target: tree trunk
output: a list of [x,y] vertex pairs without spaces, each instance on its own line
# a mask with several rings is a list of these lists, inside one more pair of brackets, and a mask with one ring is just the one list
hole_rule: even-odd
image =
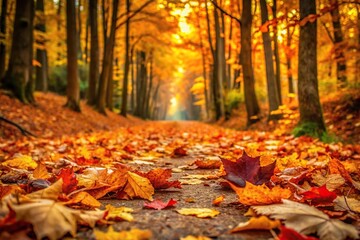
[[98,27],[98,23],[97,19],[98,11],[97,12],[98,1],[96,0],[90,0],[89,3],[89,10],[90,32],[90,54],[89,77],[88,100],[88,104],[92,106],[96,104],[96,97],[97,85],[99,78],[99,44]]
[[77,22],[76,22],[78,27],[77,28],[77,44],[78,58],[79,60],[83,60],[82,54],[81,41],[82,22],[81,13],[81,8],[82,8],[81,4],[81,0],[76,0],[78,1],[77,12],[76,17],[77,15]]
[[[266,73],[267,87],[268,97],[269,109],[268,120],[278,119],[279,115],[270,114],[279,108],[280,102],[278,92],[276,80],[274,71],[273,58],[273,53],[271,45],[271,40],[270,36],[269,31],[262,31],[262,35],[264,50]],[[265,24],[268,20],[268,12],[266,2],[266,0],[260,0],[261,16],[262,24]]]
[[80,97],[80,91],[78,75],[77,52],[77,43],[76,20],[76,13],[75,0],[66,0],[67,30],[67,101],[66,106],[71,109],[75,111],[80,111],[80,103],[79,105]]
[[125,117],[126,117],[127,113],[127,109],[128,91],[128,82],[129,68],[130,60],[129,56],[130,42],[129,44],[130,36],[129,37],[130,29],[130,17],[129,19],[130,11],[130,4],[131,4],[130,0],[126,0],[126,14],[127,16],[125,30],[125,54],[124,73],[123,83],[122,96],[121,115]]
[[14,23],[13,40],[9,62],[8,70],[5,75],[4,82],[4,86],[12,91],[16,97],[20,100],[25,103],[32,102],[32,99],[28,98],[27,90],[27,86],[31,81],[32,56],[33,36],[33,27],[34,4],[33,0],[26,1],[18,0],[16,2],[16,10]]
[[136,89],[135,80],[135,71],[134,62],[133,57],[134,59],[133,52],[134,51],[131,51],[130,55],[129,59],[130,57],[131,74],[131,109],[132,113],[134,113],[135,105],[135,87]]
[[247,113],[247,124],[248,126],[258,121],[259,119],[260,110],[255,92],[255,82],[252,64],[252,54],[251,41],[252,37],[251,35],[252,15],[251,6],[252,0],[243,0],[243,10],[241,20],[241,62],[243,70],[244,86],[244,90],[245,102]]
[[6,47],[5,43],[6,35],[6,24],[7,6],[7,0],[2,0],[1,10],[0,23],[0,34],[2,35],[0,43],[0,79],[2,79],[5,73],[6,65]]
[[110,35],[106,40],[104,53],[103,58],[103,65],[100,77],[99,87],[98,91],[97,106],[98,111],[103,114],[106,114],[105,110],[106,106],[106,96],[107,88],[109,77],[110,69],[112,65],[112,55],[111,53],[114,45],[115,39],[116,23],[119,1],[120,0],[114,0],[113,3],[113,8],[111,24],[110,31]]
[[[36,90],[46,92],[48,88],[48,63],[47,52],[45,44],[45,40],[42,37],[38,37],[41,38],[36,40],[37,41],[39,45],[43,46],[43,49],[37,49],[36,54],[36,58],[38,62],[41,65],[36,67]],[[37,0],[36,3],[36,10],[39,15],[37,24],[35,25],[35,29],[45,34],[46,32],[45,20],[44,9],[44,0]]]
[[[281,84],[281,80],[280,61],[279,51],[278,42],[278,38],[277,23],[273,28],[274,35],[273,36],[274,48],[275,68],[275,76],[278,94],[279,102],[280,106],[282,103],[282,96],[281,92],[282,92]],[[273,19],[276,19],[277,17],[277,0],[273,0],[273,8],[272,6]]]
[[153,83],[153,52],[151,52],[150,55],[149,62],[150,60],[149,75],[148,79],[149,79],[148,87],[146,95],[145,110],[145,114],[146,118],[149,118],[150,116],[149,110],[149,106],[151,98],[151,94]]
[[333,28],[334,30],[334,41],[335,55],[336,65],[337,83],[340,88],[341,88],[345,87],[347,83],[346,68],[346,62],[344,53],[343,36],[340,19],[339,6],[338,0],[330,0],[330,5],[331,3],[334,8],[330,13],[331,15]]
[[[62,1],[63,0],[59,0],[58,2],[57,15],[57,33],[59,37],[61,34],[60,32],[62,23],[61,20]],[[57,48],[58,52],[57,53],[57,61],[60,62],[62,58],[61,46],[62,44],[61,39],[58,39]]]
[[[323,118],[321,105],[320,104],[318,89],[317,70],[317,20],[313,22],[308,21],[304,26],[300,26],[300,31],[298,69],[298,94],[300,114],[300,125],[308,124],[315,125],[316,135],[321,136],[326,130]],[[316,0],[300,0],[300,21],[304,18],[311,14],[316,14]]]
[[[292,51],[291,47],[292,41],[292,36],[294,31],[290,32],[290,29],[289,22],[287,22],[286,33],[287,31],[286,40],[286,54],[287,68],[288,86],[288,94],[292,94],[295,93],[293,80],[292,69]],[[288,12],[287,9],[286,12]],[[290,99],[292,99],[291,97]]]
[[114,49],[112,49],[111,56],[111,64],[109,70],[109,75],[107,87],[106,100],[106,106],[111,112],[113,109],[113,104],[114,86],[113,76],[114,64]]

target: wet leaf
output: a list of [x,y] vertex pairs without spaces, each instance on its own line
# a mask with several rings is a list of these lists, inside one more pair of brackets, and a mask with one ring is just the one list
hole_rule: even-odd
[[246,222],[242,222],[238,224],[239,225],[230,231],[233,233],[238,232],[246,230],[270,230],[274,228],[278,228],[281,226],[281,222],[278,220],[272,220],[265,216],[261,216],[259,217],[255,217],[249,218],[251,219]]
[[144,207],[147,208],[159,210],[165,209],[166,208],[176,206],[174,205],[178,202],[177,201],[171,198],[170,200],[166,202],[162,202],[160,199],[156,199],[153,201],[149,203],[144,202]]
[[175,210],[179,213],[183,215],[188,215],[195,216],[201,218],[211,218],[215,217],[220,214],[220,212],[214,209],[204,208],[181,208],[183,209]]

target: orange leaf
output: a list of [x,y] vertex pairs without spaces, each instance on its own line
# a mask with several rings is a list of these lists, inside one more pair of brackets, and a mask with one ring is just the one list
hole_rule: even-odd
[[80,192],[73,195],[72,196],[71,200],[70,200],[64,204],[69,205],[80,204],[84,206],[93,208],[97,208],[101,206],[101,203],[88,193],[86,192]]
[[266,185],[254,185],[247,181],[244,188],[238,187],[234,183],[229,182],[232,189],[236,192],[239,197],[240,204],[248,205],[261,205],[268,204],[277,203],[281,202],[281,199],[288,199],[293,193],[288,189],[284,189],[280,187],[276,186],[270,190]]
[[46,164],[41,163],[40,162],[36,168],[35,168],[33,173],[33,177],[39,179],[48,179],[50,176],[50,174],[49,174],[45,165]]
[[204,160],[196,160],[194,163],[198,168],[203,169],[218,169],[220,168],[222,164],[221,161],[216,160],[212,160],[206,159]]
[[250,218],[250,220],[246,222],[240,222],[238,226],[231,230],[232,233],[247,230],[270,230],[274,228],[277,228],[281,226],[281,224],[279,220],[272,220],[265,216],[262,216],[258,217],[254,217]]
[[17,192],[23,192],[23,191],[19,186],[15,185],[0,185],[0,199],[1,199],[7,195]]
[[222,195],[213,200],[212,204],[217,206],[218,205],[223,202],[225,198],[224,195]]
[[152,196],[154,193],[154,189],[150,181],[146,178],[142,177],[137,174],[130,172],[128,172],[128,181],[124,189],[124,191],[130,198],[137,197],[138,197],[152,201]]
[[159,168],[155,169],[154,169],[146,173],[137,173],[141,176],[145,177],[150,180],[151,183],[155,189],[165,189],[173,187],[176,188],[180,188],[181,190],[181,183],[178,181],[168,181],[169,178],[171,178],[172,172],[170,169],[166,169]]

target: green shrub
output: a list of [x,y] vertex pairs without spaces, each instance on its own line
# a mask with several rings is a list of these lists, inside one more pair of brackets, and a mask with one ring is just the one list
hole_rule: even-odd
[[240,103],[242,103],[244,102],[244,98],[243,94],[238,91],[240,90],[234,89],[232,90],[230,90],[226,95],[225,103],[226,109],[229,113],[234,109],[238,107]]
[[327,143],[336,142],[340,140],[337,137],[326,132],[320,131],[317,124],[313,122],[306,122],[297,126],[293,129],[292,133],[295,137],[299,137],[304,135],[320,139],[322,142]]

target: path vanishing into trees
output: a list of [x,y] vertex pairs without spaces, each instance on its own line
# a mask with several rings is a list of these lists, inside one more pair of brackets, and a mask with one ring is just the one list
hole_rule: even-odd
[[[295,138],[280,132],[235,131],[197,122],[148,122],[138,125],[111,131],[78,134],[60,138],[48,139],[34,138],[2,142],[0,148],[1,164],[1,219],[1,238],[23,234],[32,237],[46,236],[55,239],[69,236],[69,219],[49,206],[62,206],[61,212],[70,212],[78,224],[71,227],[73,235],[82,238],[112,239],[268,239],[279,233],[278,227],[284,235],[286,231],[276,222],[267,218],[257,228],[264,229],[270,222],[272,230],[250,230],[230,233],[240,223],[245,223],[251,216],[243,216],[248,209],[258,205],[280,204],[282,198],[293,200],[292,204],[299,204],[308,208],[309,213],[314,215],[307,224],[311,224],[325,208],[332,218],[347,219],[343,229],[334,228],[331,232],[337,231],[352,238],[357,237],[358,209],[352,205],[341,209],[345,195],[348,202],[357,201],[359,195],[358,168],[359,150],[358,145],[326,144],[308,137]],[[44,211],[50,219],[39,219]],[[205,236],[209,238],[184,238],[190,236]],[[303,221],[301,216],[296,216],[295,221]],[[142,230],[124,232],[134,228]],[[152,208],[165,208],[158,211]],[[335,219],[323,221],[341,221]]]

